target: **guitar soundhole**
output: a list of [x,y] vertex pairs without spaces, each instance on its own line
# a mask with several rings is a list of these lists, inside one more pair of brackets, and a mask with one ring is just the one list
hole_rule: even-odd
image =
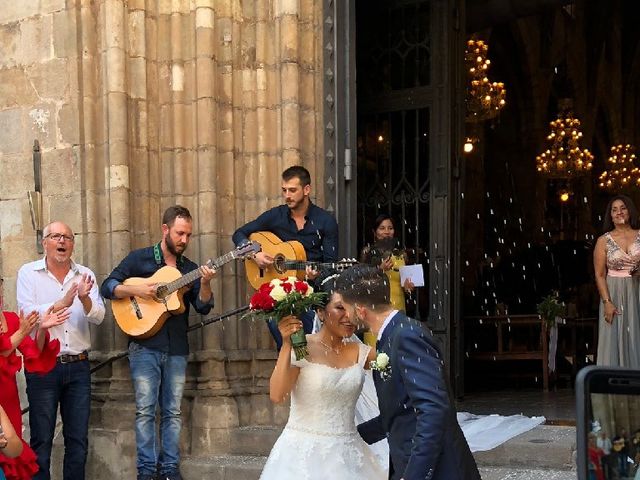
[[280,274],[283,274],[286,270],[285,262],[286,262],[284,255],[280,254],[279,254],[275,256],[273,265],[275,270]]
[[167,295],[167,289],[166,285],[161,285],[157,287],[156,292],[156,297],[159,299],[164,299]]

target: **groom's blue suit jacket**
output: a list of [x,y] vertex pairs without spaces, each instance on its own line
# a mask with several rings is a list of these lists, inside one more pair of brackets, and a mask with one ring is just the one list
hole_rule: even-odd
[[378,353],[385,352],[389,357],[390,374],[384,380],[378,371],[373,372],[381,415],[357,426],[365,442],[372,444],[387,436],[390,450],[390,480],[419,480],[479,480],[480,476],[474,459],[457,421],[455,408],[450,398],[442,355],[427,327],[401,313],[397,313],[387,325],[377,346]]

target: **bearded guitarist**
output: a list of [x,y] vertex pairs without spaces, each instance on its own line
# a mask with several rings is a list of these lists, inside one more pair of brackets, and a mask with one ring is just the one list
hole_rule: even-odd
[[[181,424],[180,407],[186,375],[187,357],[189,350],[187,332],[190,304],[201,314],[208,314],[213,306],[213,296],[210,282],[217,272],[206,266],[200,267],[183,255],[190,241],[192,233],[192,216],[187,208],[176,205],[165,210],[162,220],[162,239],[158,244],[130,252],[104,281],[101,287],[102,296],[109,299],[120,299],[130,297],[138,297],[149,300],[156,297],[157,285],[150,283],[124,285],[124,281],[133,277],[149,277],[165,266],[174,267],[183,275],[200,268],[201,277],[193,282],[184,294],[184,311],[171,316],[155,334],[144,339],[130,337],[128,354],[136,401],[137,480],[155,480],[157,470],[163,479],[179,480],[179,444]],[[161,410],[160,440],[156,442],[156,409],[159,403]],[[161,452],[157,451],[156,445],[161,445]]]
[[[262,213],[259,217],[236,230],[232,238],[234,243],[238,246],[248,242],[250,234],[261,231],[269,231],[285,242],[295,240],[302,244],[308,261],[325,263],[338,261],[338,227],[335,218],[325,210],[312,203],[310,199],[311,189],[311,177],[307,169],[301,166],[291,166],[282,173],[282,195],[285,203]],[[274,258],[264,251],[256,254],[254,260],[260,268],[267,268],[273,264]],[[281,346],[282,340],[276,324],[269,323],[269,328],[279,350]],[[313,315],[303,315],[302,321],[305,332],[311,333],[313,326]],[[315,280],[321,273],[317,270],[307,266],[306,275],[308,280]]]

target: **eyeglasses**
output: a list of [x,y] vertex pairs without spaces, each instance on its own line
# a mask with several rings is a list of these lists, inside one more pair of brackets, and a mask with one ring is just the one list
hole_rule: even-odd
[[67,235],[59,233],[53,233],[45,236],[45,238],[47,238],[51,239],[56,242],[60,241],[61,240],[72,242],[74,241],[74,236],[72,235]]

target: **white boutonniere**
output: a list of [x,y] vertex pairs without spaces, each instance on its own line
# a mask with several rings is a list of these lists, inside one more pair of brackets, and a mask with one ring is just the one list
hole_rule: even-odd
[[379,352],[376,357],[376,359],[370,362],[370,369],[378,371],[382,380],[388,379],[391,374],[391,367],[389,363],[389,356],[383,352]]

